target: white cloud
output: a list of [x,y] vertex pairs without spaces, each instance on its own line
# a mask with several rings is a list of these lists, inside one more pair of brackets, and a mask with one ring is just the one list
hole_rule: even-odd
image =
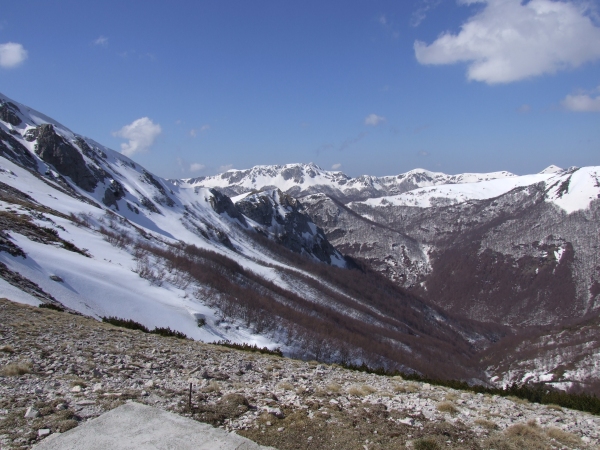
[[337,170],[341,168],[342,164],[340,163],[336,163],[331,166],[331,167],[333,170]]
[[544,0],[531,0],[525,4],[520,0],[458,0],[462,4],[482,3],[486,6],[463,24],[458,34],[444,33],[430,45],[416,40],[414,46],[416,58],[420,63],[437,65],[464,62],[468,63],[467,76],[469,80],[481,81],[489,84],[513,82],[531,77],[577,67],[586,62],[600,59],[600,28],[595,26],[582,2]]
[[195,172],[203,170],[205,167],[205,165],[198,163],[192,163],[190,166],[190,170],[191,172]]
[[225,172],[230,170],[234,167],[233,166],[232,164],[226,164],[228,165],[223,165],[219,167],[219,171],[221,172]]
[[98,38],[93,41],[94,46],[95,45],[102,46],[107,46],[108,44],[108,38],[104,36],[99,36]]
[[24,49],[22,45],[18,43],[9,42],[4,44],[0,44],[0,67],[10,69],[19,66],[28,56],[28,51]]
[[385,117],[379,116],[375,114],[371,114],[366,117],[364,122],[366,126],[367,125],[376,126],[383,122],[385,122]]
[[426,19],[427,13],[431,10],[436,8],[441,2],[441,0],[421,0],[419,7],[414,11],[411,17],[410,24],[413,27],[417,27]]
[[580,112],[600,112],[600,95],[594,96],[587,94],[583,93],[581,94],[571,95],[567,95],[562,102],[563,107],[571,111]]
[[120,137],[128,140],[128,143],[121,143],[121,151],[124,155],[129,156],[133,155],[133,154],[146,151],[154,142],[156,138],[162,131],[161,126],[152,122],[147,116],[134,121],[130,124],[125,126],[118,131],[113,133],[114,136]]
[[381,14],[379,18],[379,22],[383,25],[387,25],[388,22],[386,16],[383,14]]

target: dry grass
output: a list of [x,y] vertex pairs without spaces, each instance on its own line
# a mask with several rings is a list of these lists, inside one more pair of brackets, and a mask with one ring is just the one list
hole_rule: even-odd
[[453,415],[458,413],[460,411],[450,402],[445,401],[437,404],[436,408],[439,412],[452,414]]
[[524,399],[514,396],[511,395],[506,397],[507,399],[512,401],[515,403],[522,405],[527,405],[531,403],[528,400]]
[[214,392],[216,393],[220,391],[220,385],[217,381],[211,380],[207,386],[201,389],[201,391],[207,393]]
[[377,391],[376,390],[376,389],[370,386],[366,385],[353,385],[348,388],[347,393],[354,396],[361,397],[371,394]]
[[503,433],[495,435],[488,440],[487,445],[483,448],[494,448],[497,450],[519,450],[523,449],[534,450],[545,450],[550,448],[548,439],[541,429],[537,425],[529,424],[516,424],[506,429]]
[[0,347],[0,351],[2,352],[11,354],[15,352],[14,351],[13,347],[9,346],[10,345],[6,345],[2,347]]
[[546,433],[550,438],[555,440],[564,445],[572,446],[576,446],[581,445],[581,440],[578,436],[555,427],[550,427],[545,429]]
[[0,375],[7,377],[10,376],[19,376],[33,372],[32,371],[32,364],[28,362],[17,362],[15,363],[10,363],[0,368]]
[[457,400],[459,396],[456,393],[452,392],[448,392],[445,397],[447,401],[455,401]]
[[548,409],[557,411],[562,412],[563,410],[561,406],[554,404],[549,404],[545,406]]
[[484,428],[489,430],[493,430],[498,429],[498,425],[494,422],[489,420],[479,418],[475,420],[475,424],[476,424]]
[[419,391],[420,390],[419,386],[413,383],[408,383],[404,384],[393,384],[392,386],[392,390],[397,393],[414,393]]
[[85,380],[82,379],[78,377],[74,379],[70,382],[71,387],[79,386],[82,388],[86,388],[87,386]]
[[291,391],[292,389],[293,391],[294,387],[291,383],[287,382],[282,382],[277,385],[277,387],[278,389]]
[[326,390],[331,393],[338,393],[341,391],[341,387],[339,384],[335,383],[331,383],[326,386]]

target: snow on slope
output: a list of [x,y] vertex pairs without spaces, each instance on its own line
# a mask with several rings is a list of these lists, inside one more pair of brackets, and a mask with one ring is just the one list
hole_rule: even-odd
[[[35,160],[40,173],[48,175],[41,177],[5,158],[0,158],[0,181],[27,194],[34,200],[63,214],[84,217],[96,228],[126,219],[159,242],[185,242],[226,256],[252,272],[287,290],[295,290],[277,269],[282,264],[257,247],[241,229],[239,220],[216,212],[214,207],[215,197],[207,188],[178,186],[154,176],[126,157],[89,139],[77,135],[59,123],[19,103],[0,95],[0,105],[10,102],[18,108],[19,123],[15,125],[0,119],[0,129],[15,140],[10,142],[5,137],[1,144],[11,149],[17,143],[35,155],[37,141],[26,139],[27,133],[46,123],[51,123],[56,134],[77,148],[81,139],[91,148],[83,157],[86,165],[101,171],[104,177],[91,192],[60,182],[61,176],[40,159]],[[169,284],[153,285],[133,272],[137,261],[130,253],[116,249],[93,230],[74,226],[71,221],[54,216],[49,216],[55,224],[54,228],[62,238],[90,251],[92,259],[61,249],[34,242],[16,233],[9,233],[29,257],[24,259],[1,252],[0,259],[10,269],[23,275],[74,310],[97,317],[111,315],[138,321],[150,327],[169,326],[196,338],[209,341],[227,339],[272,346],[275,342],[243,328],[237,329],[222,321],[218,311],[195,299],[191,287],[186,291]],[[36,299],[1,280],[0,295],[28,303],[40,303]],[[105,194],[116,183],[123,192],[109,207],[104,206]],[[206,315],[208,326],[197,328],[196,314]],[[0,202],[0,210],[14,209],[14,205]],[[117,227],[118,232],[129,233],[132,226]],[[64,283],[50,280],[49,275],[59,275]],[[109,214],[110,209],[119,215]]]
[[498,197],[518,187],[529,186],[541,182],[545,183],[547,190],[547,201],[552,202],[568,213],[587,208],[592,200],[600,198],[600,167],[587,167],[583,168],[573,168],[567,171],[552,171],[546,170],[539,174],[511,177],[459,184],[451,184],[427,187],[413,190],[396,196],[369,199],[360,203],[373,207],[398,206],[410,206],[424,208],[457,204],[472,200],[482,200]]
[[[225,329],[226,323],[221,324],[218,311],[209,307],[184,290],[178,288],[167,282],[159,286],[151,284],[134,272],[136,265],[135,258],[129,253],[114,247],[91,229],[75,226],[70,220],[50,215],[54,228],[62,238],[89,251],[91,258],[64,249],[35,242],[17,233],[10,233],[13,241],[26,252],[27,258],[11,256],[4,252],[0,253],[0,260],[12,270],[33,281],[66,306],[87,315],[95,317],[112,316],[136,320],[151,328],[158,326],[176,329],[195,339],[210,341],[224,339],[273,346],[273,342],[246,329]],[[103,212],[91,205],[82,203],[59,191],[48,192],[48,186],[27,171],[9,161],[1,159],[0,181],[20,189],[39,201],[61,212],[88,215],[92,221],[103,220]],[[41,302],[3,281],[0,285],[0,296],[30,304],[37,304]],[[196,317],[199,313],[207,318],[207,326],[198,328]],[[14,205],[0,202],[0,210],[14,209]],[[277,276],[271,269],[259,266],[273,278]],[[50,279],[51,275],[59,276],[64,282],[57,282]],[[204,243],[195,235],[194,243],[200,244]],[[38,225],[51,226],[45,220]],[[257,263],[251,263],[256,269]]]

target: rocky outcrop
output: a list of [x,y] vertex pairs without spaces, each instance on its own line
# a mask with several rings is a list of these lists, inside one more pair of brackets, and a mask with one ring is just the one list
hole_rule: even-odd
[[104,196],[102,200],[106,206],[114,206],[118,210],[119,210],[117,201],[124,197],[125,197],[125,190],[121,183],[113,179],[110,182],[109,187],[105,191]]
[[158,190],[158,194],[153,197],[153,200],[160,204],[172,207],[175,203],[169,196],[166,191],[165,187],[148,172],[144,170],[141,178],[145,182],[154,186]]
[[0,155],[30,170],[34,170],[37,169],[37,163],[35,158],[27,148],[26,148],[10,134],[6,132],[0,127]]
[[0,120],[9,123],[14,126],[21,125],[22,121],[18,114],[20,111],[18,107],[14,103],[10,102],[2,102],[0,99]]
[[79,187],[89,192],[93,192],[99,181],[95,174],[89,168],[79,150],[74,147],[62,137],[56,133],[52,124],[43,124],[36,129],[35,133],[31,133],[37,140],[35,152],[43,161],[51,165],[61,174],[68,177]]
[[279,243],[296,253],[304,253],[312,256],[323,262],[330,264],[333,258],[340,262],[344,259],[328,240],[322,229],[316,226],[306,213],[301,202],[277,189],[269,190],[248,196],[235,204],[245,216],[262,225],[263,229]]
[[428,257],[423,247],[418,241],[407,234],[376,222],[358,214],[336,199],[323,194],[304,196],[302,201],[305,206],[305,211],[318,226],[323,229],[329,241],[343,254],[366,261],[374,269],[380,272],[403,287],[410,288],[416,286],[430,271]]
[[214,211],[220,214],[226,214],[232,219],[236,219],[242,226],[247,226],[247,223],[243,215],[237,207],[233,203],[229,197],[217,190],[212,189],[210,190],[211,196],[209,199],[210,204]]

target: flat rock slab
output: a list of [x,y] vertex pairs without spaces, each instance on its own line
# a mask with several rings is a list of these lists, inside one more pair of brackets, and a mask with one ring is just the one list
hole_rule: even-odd
[[152,407],[133,402],[129,402],[73,429],[61,434],[52,435],[32,448],[36,450],[107,450],[128,450],[145,449],[168,450],[275,450],[271,447],[261,446],[245,438],[194,420]]

